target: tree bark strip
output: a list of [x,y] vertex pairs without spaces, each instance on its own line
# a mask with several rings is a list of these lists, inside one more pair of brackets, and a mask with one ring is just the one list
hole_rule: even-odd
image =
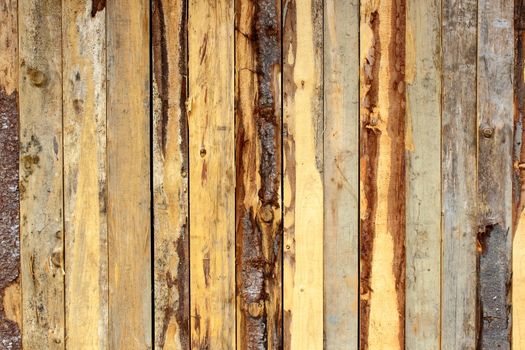
[[187,82],[187,8],[188,4],[186,0],[154,0],[153,5],[152,21],[153,55],[153,157],[154,173],[153,183],[154,193],[154,233],[155,325],[155,349],[189,349],[189,242],[188,219],[188,126],[186,104],[188,91]]
[[237,345],[243,349],[282,349],[282,303],[281,288],[282,264],[281,161],[281,15],[280,0],[236,0],[236,107],[236,233],[237,303]]
[[234,144],[234,0],[190,0],[188,25],[189,59],[189,88],[190,96],[188,104],[189,139],[190,227],[190,279],[191,347],[199,349],[236,349],[235,322],[235,167]]
[[114,349],[152,349],[151,278],[151,227],[150,136],[149,100],[150,96],[149,51],[149,2],[144,0],[122,0],[107,2],[107,75],[108,81],[107,116],[108,206],[109,299],[109,348]]
[[[515,49],[514,78],[514,146],[513,203],[514,207],[513,216],[512,268],[512,291],[525,290],[525,271],[523,267],[525,263],[525,149],[525,134],[524,130],[525,104],[525,0],[514,0]],[[512,292],[512,349],[525,348],[525,293]]]
[[511,275],[512,224],[512,174],[514,119],[513,97],[514,33],[514,22],[513,3],[505,0],[495,1],[479,0],[478,5],[478,123],[479,131],[478,178],[479,184],[478,189],[480,230],[477,235],[481,252],[479,258],[479,280],[478,284],[480,317],[479,349],[510,349],[511,337],[510,291]]
[[358,344],[359,254],[358,240],[359,226],[358,196],[359,192],[359,60],[359,1],[351,0],[340,1],[334,0],[325,0],[324,5],[324,132],[324,181],[325,185],[324,202],[324,321],[325,347],[331,349],[357,348]]
[[323,347],[323,216],[323,144],[323,86],[322,63],[323,52],[322,27],[323,15],[322,0],[290,0],[283,3],[283,25],[284,129],[284,265],[284,349],[319,349]]
[[64,150],[64,214],[66,271],[65,280],[65,318],[67,335],[65,347],[74,349],[91,348],[108,348],[108,271],[107,220],[106,210],[107,198],[106,167],[106,29],[105,12],[102,8],[92,16],[92,0],[63,0],[62,17],[63,96]]
[[361,320],[360,339],[360,349],[387,347],[391,349],[404,349],[405,277],[405,119],[405,0],[393,0],[380,3],[372,0],[361,2],[361,69],[360,73],[361,95],[360,115],[361,121],[361,172],[360,176],[361,190],[361,227],[360,256],[361,260],[360,313]]
[[407,108],[405,146],[407,159],[406,172],[406,286],[405,317],[406,341],[405,348],[409,350],[428,349],[440,349],[440,310],[441,226],[441,48],[441,0],[407,0],[406,58]]
[[21,308],[20,273],[19,206],[19,190],[18,186],[19,174],[19,134],[18,77],[18,39],[17,16],[17,0],[2,0],[0,4],[0,56],[0,189],[0,243],[0,305],[0,347],[10,350],[21,349],[22,342],[21,335]]
[[61,0],[18,0],[19,15],[20,115],[20,192],[21,268],[23,295],[23,347],[27,349],[63,349],[65,345],[64,314],[63,215],[62,99],[62,78],[61,39],[61,14]]
[[441,331],[442,349],[473,349],[476,345],[477,313],[476,309],[477,281],[477,257],[476,236],[478,231],[477,208],[477,132],[476,106],[477,16],[477,0],[443,0],[442,48],[443,52],[442,111],[442,174],[443,178],[442,193],[443,218],[441,316]]

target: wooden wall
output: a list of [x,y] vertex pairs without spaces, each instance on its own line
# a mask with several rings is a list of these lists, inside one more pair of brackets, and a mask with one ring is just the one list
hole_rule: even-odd
[[0,349],[360,349],[525,349],[525,88],[525,1],[513,0],[111,0],[0,0]]

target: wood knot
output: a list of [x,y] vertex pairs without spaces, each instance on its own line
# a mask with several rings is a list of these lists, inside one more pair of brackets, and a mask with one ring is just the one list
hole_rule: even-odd
[[33,85],[37,87],[42,87],[47,81],[45,74],[41,71],[37,69],[32,68],[28,68],[27,73],[30,80],[32,84]]
[[262,316],[264,311],[264,302],[262,301],[258,301],[260,302],[252,302],[247,305],[247,309],[248,313],[251,317],[258,318]]
[[206,155],[206,153],[207,153],[205,148],[201,148],[200,151],[200,155],[203,159]]
[[481,127],[481,131],[482,135],[486,138],[491,138],[493,136],[494,132],[494,128],[490,126],[486,125],[485,125]]
[[259,213],[259,216],[263,222],[267,223],[271,223],[273,220],[274,216],[273,211],[270,205],[266,205],[262,207]]

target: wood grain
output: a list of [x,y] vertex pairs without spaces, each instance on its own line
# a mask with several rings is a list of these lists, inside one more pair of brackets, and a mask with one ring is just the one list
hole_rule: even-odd
[[281,15],[280,0],[236,0],[237,15],[235,19],[236,35],[236,84],[235,95],[237,103],[236,114],[236,258],[237,305],[237,344],[240,349],[282,349],[282,301],[281,289],[282,263],[281,148]]
[[109,287],[109,347],[116,349],[152,349],[151,279],[150,190],[150,147],[149,86],[150,82],[149,67],[149,2],[142,0],[120,0],[107,2],[107,147],[108,219]]
[[283,111],[284,129],[284,257],[284,349],[321,349],[323,345],[323,180],[322,172],[323,166],[323,89],[322,62],[323,53],[322,32],[322,1],[314,0],[292,0],[283,2],[283,18],[284,22],[283,43],[284,105]]
[[0,195],[0,336],[0,346],[7,349],[21,349],[21,305],[20,278],[19,201],[19,190],[18,186],[19,174],[19,133],[18,78],[18,37],[17,0],[1,0],[0,5],[0,65],[0,186],[1,190]]
[[235,193],[234,130],[234,4],[232,0],[190,0],[188,25],[189,31],[189,90],[190,96],[188,105],[189,141],[190,221],[190,279],[191,347],[201,349],[232,349],[236,348],[235,323]]
[[514,35],[514,15],[512,1],[494,1],[478,0],[478,55],[477,70],[478,126],[480,134],[478,140],[478,178],[479,222],[478,243],[480,247],[478,288],[481,320],[479,345],[480,349],[511,349],[511,323],[510,298],[512,235],[512,175],[514,119],[513,95]]
[[62,11],[63,102],[64,144],[64,213],[66,274],[65,279],[65,296],[66,300],[65,315],[67,335],[66,344],[67,348],[82,349],[108,348],[108,261],[106,201],[107,203],[106,162],[106,52],[105,10],[92,15],[91,0],[64,0]]
[[442,190],[443,222],[442,263],[441,330],[442,348],[451,349],[472,349],[476,347],[477,311],[476,294],[477,286],[477,249],[476,245],[477,225],[477,175],[474,171],[477,167],[477,130],[476,107],[476,80],[477,4],[476,0],[443,0],[443,11],[442,40],[443,59],[442,104],[442,170],[443,181]]
[[187,92],[187,0],[155,0],[153,4],[152,22],[153,59],[153,156],[154,176],[153,180],[154,196],[154,237],[155,257],[154,261],[155,295],[155,349],[189,349],[189,281],[188,190],[188,139],[186,106]]
[[407,0],[406,50],[406,88],[407,108],[405,125],[406,129],[405,149],[407,153],[406,176],[406,289],[405,314],[406,349],[440,349],[440,308],[441,230],[441,46],[441,0]]
[[360,252],[361,256],[360,349],[388,348],[393,349],[404,349],[404,344],[405,242],[405,86],[404,78],[405,56],[405,0],[393,0],[384,2],[370,1],[361,2],[360,61],[360,93],[361,143],[360,176],[361,204],[360,208],[361,228]]
[[27,349],[64,349],[64,277],[63,254],[63,181],[62,130],[62,102],[61,41],[56,39],[61,37],[60,25],[61,21],[61,0],[19,0],[19,10],[20,114],[20,164],[21,266],[23,301],[23,347]]
[[324,322],[325,348],[330,349],[357,348],[358,342],[359,258],[358,254],[359,214],[358,208],[359,182],[359,106],[359,1],[349,0],[342,1],[326,0],[324,4],[324,167],[324,274]]

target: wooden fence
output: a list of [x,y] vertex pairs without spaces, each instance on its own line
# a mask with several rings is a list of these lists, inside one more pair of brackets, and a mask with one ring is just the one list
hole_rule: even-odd
[[416,349],[525,349],[525,117],[525,0],[135,0],[0,0],[0,349],[293,349]]

